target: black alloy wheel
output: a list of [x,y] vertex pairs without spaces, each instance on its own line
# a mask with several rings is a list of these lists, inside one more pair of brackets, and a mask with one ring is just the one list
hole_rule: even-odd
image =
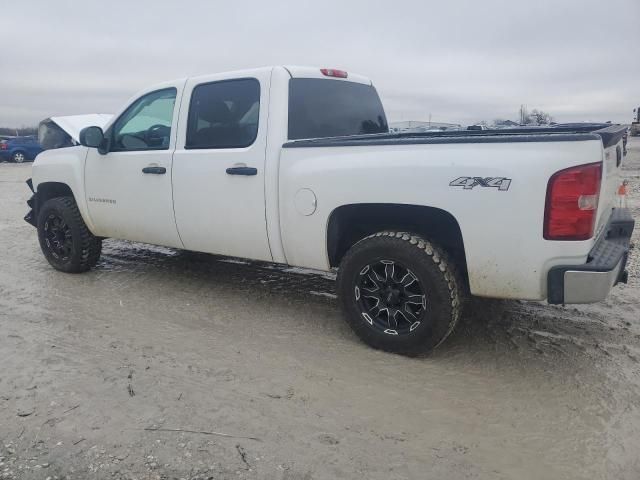
[[46,246],[53,257],[63,262],[68,261],[72,253],[73,243],[71,229],[62,216],[52,212],[47,217],[44,224],[44,240]]
[[363,317],[372,327],[383,333],[391,335],[408,335],[421,324],[427,308],[427,296],[423,286],[413,272],[405,266],[397,261],[384,259],[367,265],[360,271],[359,278],[354,290],[354,295]]
[[412,355],[429,353],[446,339],[453,330],[460,316],[464,295],[463,281],[456,264],[445,250],[422,236],[410,232],[381,231],[364,238],[353,245],[341,260],[337,278],[337,289],[347,323],[360,338],[372,347],[391,352]]
[[94,236],[89,230],[83,220],[76,203],[73,197],[56,197],[47,200],[38,208],[37,217],[37,226],[39,243],[45,257],[52,266],[58,270],[70,273],[78,273],[86,271],[96,265],[100,256],[102,239]]

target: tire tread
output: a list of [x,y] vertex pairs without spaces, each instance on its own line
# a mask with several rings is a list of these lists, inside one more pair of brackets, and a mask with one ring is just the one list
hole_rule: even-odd
[[77,237],[79,254],[77,258],[73,260],[68,264],[62,267],[51,260],[42,247],[46,257],[54,268],[70,273],[81,273],[89,270],[97,264],[101,254],[102,244],[102,240],[91,233],[82,218],[81,214],[73,197],[64,196],[51,198],[44,204],[42,210],[44,210],[47,205],[52,204],[61,210],[65,210],[68,215],[70,215],[76,229],[81,234]]
[[[413,348],[409,350],[389,349],[385,348],[385,350],[408,354],[424,353],[436,348],[443,343],[455,328],[461,316],[463,303],[463,282],[457,266],[450,258],[445,250],[419,235],[410,232],[386,230],[374,233],[362,239],[352,246],[343,258],[338,273],[338,279],[339,285],[341,279],[340,272],[344,270],[343,266],[351,261],[352,257],[357,254],[361,247],[372,239],[386,237],[393,242],[400,240],[420,251],[430,261],[434,264],[442,275],[448,291],[451,311],[447,327],[441,338],[433,345],[423,350]],[[359,336],[366,341],[361,332],[366,326],[361,322],[361,328],[355,328],[353,323],[349,322]]]

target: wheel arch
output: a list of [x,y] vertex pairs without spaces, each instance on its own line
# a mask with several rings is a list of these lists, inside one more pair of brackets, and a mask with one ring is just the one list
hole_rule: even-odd
[[418,234],[440,245],[453,259],[458,265],[464,280],[468,285],[467,265],[463,237],[458,221],[450,212],[436,207],[408,204],[370,203],[345,204],[334,209],[328,218],[326,243],[330,267],[337,267],[346,253],[355,243],[372,234],[383,230],[406,231]]
[[76,203],[83,219],[90,231],[93,231],[93,225],[86,210],[86,203],[82,201],[82,197],[79,196],[69,184],[63,181],[47,181],[36,184],[36,192],[34,196],[36,200],[33,208],[34,208],[35,217],[36,219],[40,208],[49,199],[57,197],[72,197]]
[[44,182],[37,185],[38,203],[41,205],[48,200],[52,198],[63,196],[72,196],[77,203],[77,200],[71,188],[68,184],[61,182],[49,181],[51,182]]

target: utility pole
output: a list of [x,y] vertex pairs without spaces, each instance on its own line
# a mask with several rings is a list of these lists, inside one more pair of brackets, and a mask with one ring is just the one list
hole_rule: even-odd
[[526,105],[522,104],[521,103],[520,112],[520,124],[523,125],[525,124],[527,114],[526,109]]

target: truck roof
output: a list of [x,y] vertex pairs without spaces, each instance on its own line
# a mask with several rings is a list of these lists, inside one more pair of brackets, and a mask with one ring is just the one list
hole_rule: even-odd
[[338,80],[347,81],[365,84],[372,85],[371,80],[364,76],[346,71],[348,77],[344,78],[329,77],[321,72],[323,69],[319,67],[297,66],[283,66],[290,74],[294,78],[313,78],[324,79],[329,78]]
[[[328,70],[346,72],[343,70],[338,70],[331,68],[303,66],[285,65],[281,66],[272,66],[224,72],[214,72],[228,76],[232,76],[240,78],[245,77],[249,77],[259,72],[270,71],[276,68],[283,68],[289,73],[292,78],[308,78],[327,79],[360,83],[368,85],[372,85],[371,80],[364,76],[346,71],[347,76],[344,78],[323,74],[323,70]],[[201,75],[188,78],[196,81],[200,78],[204,80],[209,78],[211,74]],[[164,82],[155,86],[156,87],[164,86],[168,82]]]

